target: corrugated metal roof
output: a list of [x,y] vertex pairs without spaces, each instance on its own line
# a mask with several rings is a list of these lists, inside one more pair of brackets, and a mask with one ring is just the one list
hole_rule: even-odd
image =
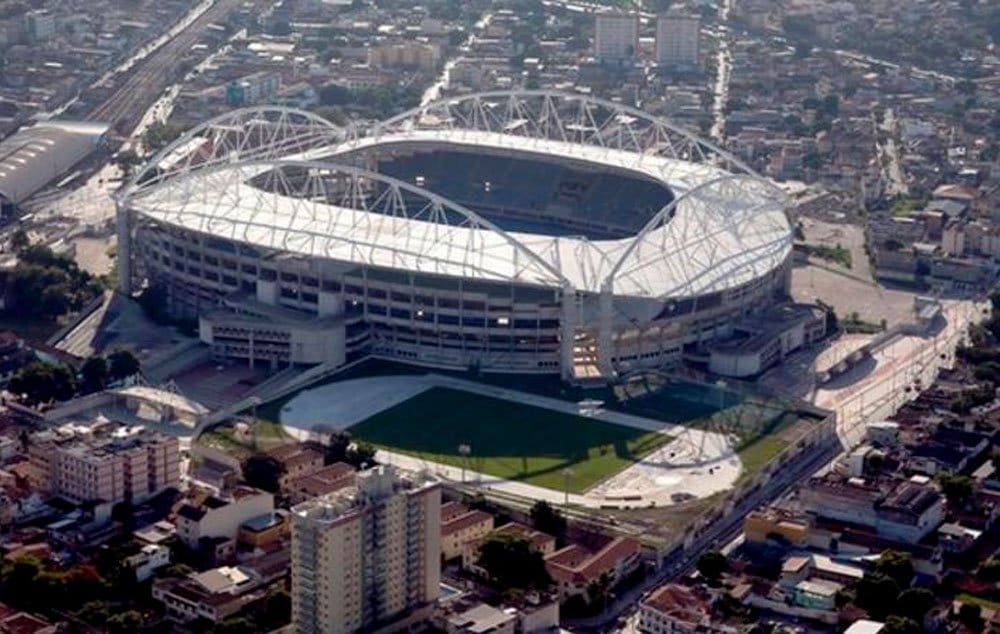
[[46,121],[21,130],[0,142],[0,197],[16,204],[21,203],[91,153],[109,128],[108,124],[76,121]]

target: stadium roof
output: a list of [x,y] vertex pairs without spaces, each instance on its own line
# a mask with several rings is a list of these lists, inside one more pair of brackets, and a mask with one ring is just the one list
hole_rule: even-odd
[[38,123],[31,127],[22,129],[0,142],[0,197],[15,204],[19,204],[68,170],[94,150],[100,140],[109,128],[106,124],[87,122],[53,120]]
[[[136,179],[123,196],[130,208],[159,221],[271,249],[375,266],[474,279],[510,281],[591,292],[610,289],[617,295],[660,298],[693,296],[737,287],[776,270],[790,253],[792,238],[784,193],[724,152],[657,118],[626,107],[578,95],[532,92],[477,95],[437,102],[391,119],[369,131],[349,133],[306,113],[280,108],[239,110],[202,125],[164,150]],[[634,236],[615,240],[593,240],[504,231],[470,209],[413,185],[336,162],[339,154],[362,148],[412,142],[472,146],[484,150],[542,154],[637,172],[667,185],[676,196]],[[210,139],[196,159],[172,160],[169,168],[155,169],[159,162],[199,135]]]

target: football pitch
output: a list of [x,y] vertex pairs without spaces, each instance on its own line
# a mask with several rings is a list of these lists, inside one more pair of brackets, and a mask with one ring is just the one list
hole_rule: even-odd
[[[433,387],[348,428],[353,438],[371,443],[379,448],[469,470],[551,489],[581,493],[669,442],[670,436],[536,406],[444,387]],[[468,456],[462,455],[459,449],[463,444],[471,450]]]

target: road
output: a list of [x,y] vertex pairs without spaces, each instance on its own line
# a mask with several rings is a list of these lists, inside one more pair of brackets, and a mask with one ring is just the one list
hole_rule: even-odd
[[[902,194],[907,194],[909,190],[901,163],[897,141],[897,129],[893,108],[886,108],[883,120],[876,128],[875,134],[877,150],[883,160],[887,180],[889,184],[888,193],[892,196]],[[880,136],[885,138],[884,143],[879,144]]]
[[440,97],[441,91],[448,88],[450,84],[450,75],[453,68],[463,57],[462,52],[470,49],[476,41],[476,33],[482,31],[487,28],[492,20],[493,14],[486,12],[471,31],[467,39],[457,49],[459,53],[445,62],[443,69],[437,80],[426,89],[422,95],[419,105],[424,106],[435,101]]
[[713,123],[710,133],[711,139],[717,142],[721,142],[725,134],[725,110],[728,97],[729,86],[732,64],[732,56],[730,46],[730,37],[728,27],[729,18],[734,0],[722,0],[719,5],[718,16],[719,30],[716,77],[712,107]]

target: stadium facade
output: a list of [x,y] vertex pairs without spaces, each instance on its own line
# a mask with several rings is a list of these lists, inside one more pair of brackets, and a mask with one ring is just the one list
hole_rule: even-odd
[[625,106],[575,94],[525,91],[478,94],[433,102],[366,129],[344,129],[304,112],[274,106],[237,110],[197,126],[153,158],[118,197],[120,289],[131,294],[147,284],[165,287],[174,316],[199,318],[201,336],[217,356],[271,364],[343,364],[366,354],[428,366],[500,372],[558,374],[569,380],[602,380],[643,368],[665,366],[731,332],[733,322],[787,295],[792,235],[785,194],[731,156],[666,121]]

